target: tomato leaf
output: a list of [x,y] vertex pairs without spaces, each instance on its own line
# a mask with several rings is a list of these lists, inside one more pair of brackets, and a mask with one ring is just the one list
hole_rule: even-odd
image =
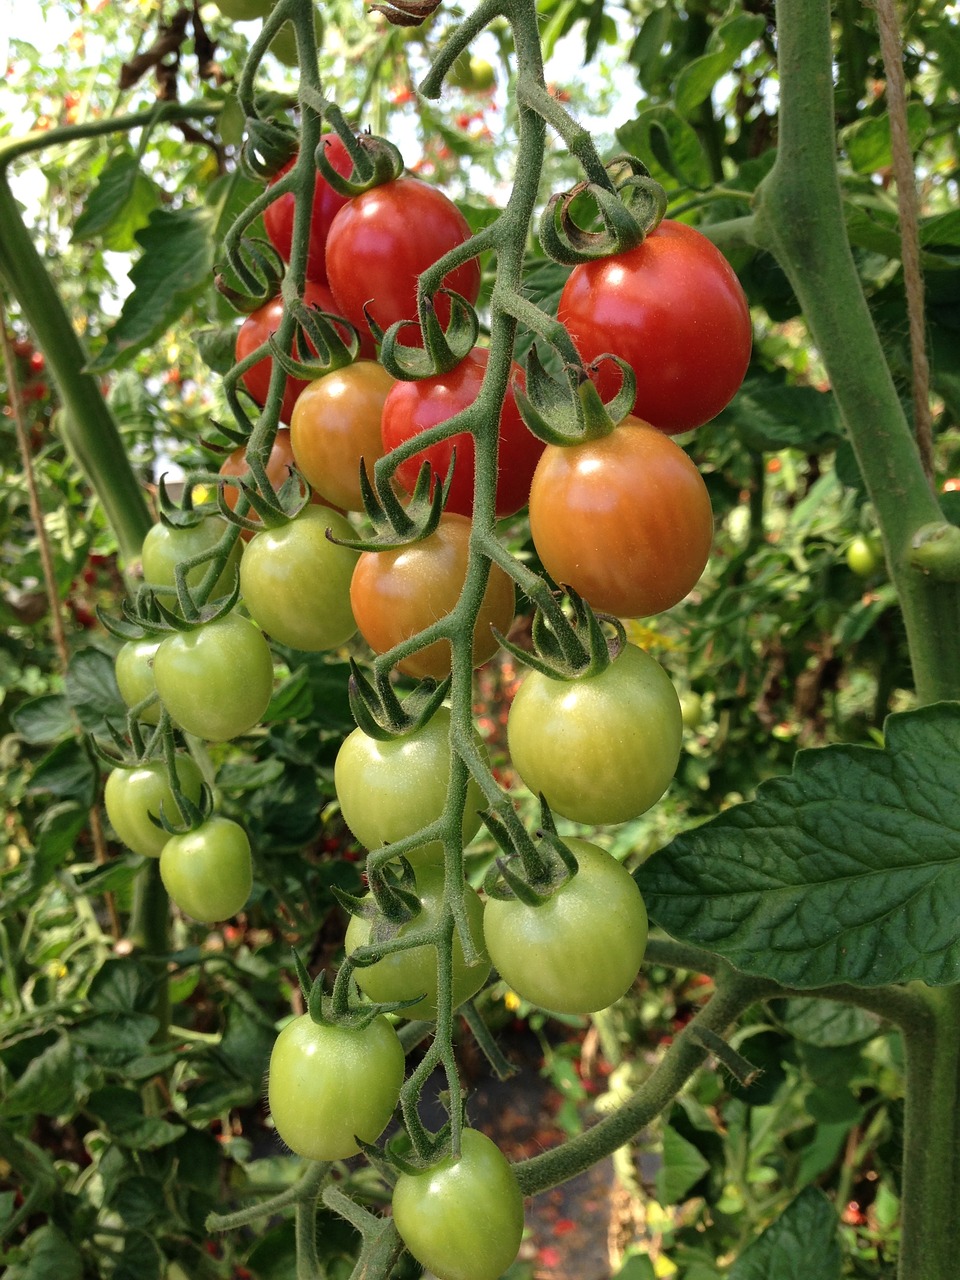
[[135,234],[147,225],[151,213],[158,204],[157,188],[143,173],[136,157],[131,152],[124,152],[111,158],[104,167],[74,226],[72,239],[76,241],[101,238],[105,249],[121,252],[131,252],[135,247]]
[[821,1191],[809,1186],[795,1198],[780,1217],[754,1242],[743,1252],[728,1273],[728,1280],[805,1280],[813,1273],[823,1280],[839,1280],[841,1272],[841,1256],[837,1238],[837,1222],[836,1211]]
[[663,1132],[663,1163],[655,1175],[657,1200],[662,1205],[674,1205],[681,1202],[709,1169],[710,1165],[695,1145],[685,1138],[669,1125],[665,1125]]
[[702,56],[694,59],[685,65],[676,78],[675,99],[676,106],[681,115],[688,116],[709,96],[716,82],[733,68],[740,54],[763,33],[766,19],[760,14],[735,14],[718,25],[711,37],[710,44],[717,46]]
[[688,187],[694,190],[706,190],[711,186],[712,180],[708,161],[699,137],[691,125],[669,106],[659,105],[645,110],[634,120],[616,130],[617,139],[631,154],[644,157],[652,176],[661,181],[667,180],[670,186]]
[[681,835],[635,874],[652,918],[673,936],[717,951],[740,969],[804,989],[845,981],[866,987],[919,979],[935,985],[957,982],[960,971],[960,814],[956,801],[956,762],[960,748],[960,704],[943,703],[887,718],[885,748],[834,746],[798,752],[792,775],[762,783],[755,800],[724,811],[711,822]]

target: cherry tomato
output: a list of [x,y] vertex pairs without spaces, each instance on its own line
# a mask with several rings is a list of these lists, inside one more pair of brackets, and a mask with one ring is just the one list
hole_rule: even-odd
[[677,444],[650,426],[629,416],[606,437],[571,446],[547,446],[537,467],[531,488],[529,507],[530,528],[535,547],[547,572],[559,583],[572,587],[596,609],[624,617],[648,616],[674,606],[695,586],[706,564],[712,540],[713,520],[709,494],[696,466]]
[[[156,686],[153,674],[152,662],[161,641],[156,638],[146,638],[125,642],[115,656],[115,675],[122,699],[128,707],[133,707],[150,695],[156,693]],[[154,725],[160,720],[160,705],[158,701],[140,713],[139,719],[144,723]]]
[[[414,178],[402,177],[375,187],[350,200],[335,216],[327,238],[326,263],[329,284],[341,313],[363,333],[367,329],[364,313],[365,304],[376,323],[384,330],[396,321],[417,319],[416,294],[418,276],[447,252],[470,238],[469,224],[453,202],[440,190]],[[444,277],[443,285],[474,303],[481,287],[478,261],[471,259]],[[436,303],[438,319],[445,325],[449,316],[449,301],[440,295]]]
[[[389,954],[373,964],[354,970],[354,977],[361,990],[372,1002],[384,1004],[421,997],[415,1004],[403,1010],[403,1016],[411,1019],[434,1020],[437,1015],[437,954],[434,945],[425,944]],[[475,963],[467,964],[458,933],[454,930],[453,955],[453,1003],[456,1008],[482,988],[489,974],[490,966],[483,944],[482,928],[483,908],[479,895],[466,884],[464,903],[471,936],[479,956]],[[416,917],[399,927],[398,936],[406,937],[433,930],[440,922],[445,911],[443,869],[424,865],[416,870],[417,891],[421,902],[421,911]],[[347,956],[370,941],[372,924],[368,918],[353,915],[346,931],[345,948]]]
[[[586,364],[609,352],[624,358],[637,375],[637,390],[633,413],[671,435],[698,427],[718,414],[738,390],[748,366],[752,339],[749,309],[738,279],[724,256],[703,234],[686,225],[666,219],[635,249],[575,266],[561,294],[558,313]],[[612,362],[604,361],[596,379],[606,400],[620,385],[620,374]]]
[[394,1027],[381,1015],[361,1029],[348,1026],[314,1023],[306,1013],[289,1022],[281,1031],[271,1053],[268,1082],[268,1101],[278,1135],[294,1153],[311,1160],[342,1160],[359,1151],[356,1138],[372,1144],[388,1124],[397,1103],[405,1069],[404,1052]]
[[[325,248],[330,225],[337,211],[346,203],[348,198],[336,192],[318,171],[315,181],[310,223],[310,232],[306,276],[311,281],[326,283]],[[290,262],[295,208],[295,195],[288,191],[273,201],[263,213],[264,226],[268,237],[286,262]],[[322,139],[328,161],[339,174],[348,175],[353,165],[347,149],[336,134],[326,133]],[[296,161],[294,156],[271,180],[271,185],[291,169]]]
[[876,535],[868,536],[861,535],[854,538],[849,545],[846,552],[846,562],[851,571],[858,576],[866,578],[870,577],[883,565],[883,553],[882,544]]
[[186,732],[209,741],[225,741],[249,732],[261,719],[269,704],[273,685],[273,664],[268,644],[254,623],[235,612],[185,632],[174,632],[162,641],[154,659],[154,672],[157,690],[173,721]]
[[[292,447],[290,429],[281,427],[277,432],[266,466],[267,475],[274,489],[278,491],[291,474],[296,464]],[[246,448],[240,445],[221,464],[219,475],[226,477],[250,478],[250,471],[246,458]],[[235,509],[240,492],[233,484],[224,485],[225,501],[230,510]],[[322,506],[327,505],[321,496],[315,493],[310,498],[311,503]],[[256,531],[243,529],[240,536],[246,542],[253,538]],[[249,519],[259,522],[258,514],[251,507],[246,514]]]
[[637,975],[647,943],[648,921],[643,899],[633,877],[612,855],[593,843],[568,837],[565,842],[578,861],[578,872],[538,905],[532,906],[517,899],[489,899],[484,906],[484,934],[492,964],[506,983],[525,1000],[557,1013],[584,1014],[605,1009],[628,992]]
[[252,865],[250,843],[245,831],[238,823],[221,816],[213,816],[193,830],[173,836],[164,845],[160,858],[160,875],[169,896],[184,913],[201,922],[210,923],[227,919],[237,914],[247,902],[252,886]]
[[[351,602],[359,630],[374,651],[381,654],[450,613],[456,604],[466,578],[471,523],[461,515],[443,513],[436,531],[423,540],[392,551],[363,552],[358,560],[351,584]],[[505,634],[513,618],[515,602],[513,582],[499,566],[493,564],[474,633],[473,662],[477,667],[495,653],[498,645],[490,630],[492,625]],[[450,642],[440,639],[397,663],[399,670],[413,676],[443,679],[451,670]]]
[[[149,528],[142,545],[141,556],[145,583],[153,586],[171,588],[175,586],[175,570],[179,563],[213,549],[228,530],[227,524],[220,516],[211,514],[201,518],[198,523],[185,527],[159,523]],[[210,594],[211,599],[229,594],[234,586],[242,549],[239,543],[234,543],[227,561]],[[190,569],[186,578],[189,587],[196,588],[203,579],[209,566],[209,561]],[[160,596],[165,605],[172,607],[174,597],[164,594]]]
[[678,695],[668,675],[652,656],[627,643],[612,663],[599,674],[569,681],[554,679],[532,670],[518,689],[507,717],[508,749],[517,772],[534,795],[543,794],[553,811],[580,823],[605,824],[624,822],[645,812],[662,796],[676,770],[682,742],[682,719]]
[[[360,844],[371,850],[407,837],[441,817],[446,802],[450,771],[449,739],[451,711],[441,706],[424,726],[408,734],[383,741],[372,738],[358,728],[345,739],[335,760],[334,784],[344,820]],[[479,811],[486,805],[478,784],[470,779],[462,824],[463,842],[466,846],[480,828]],[[435,840],[406,855],[415,866],[442,862],[443,844]]]
[[345,518],[326,508],[309,506],[284,525],[259,531],[248,545],[240,565],[240,583],[243,600],[258,625],[274,640],[294,648],[313,652],[337,648],[353,635],[357,627],[350,606],[350,582],[359,553],[329,540],[326,535],[328,528],[337,537],[352,537],[354,532]]
[[[176,824],[180,817],[169,781],[165,763],[161,760],[153,760],[130,768],[115,768],[107,777],[104,793],[104,802],[107,816],[119,839],[134,852],[149,857],[158,857],[170,837],[168,832],[151,819],[160,819],[161,813]],[[202,787],[202,774],[191,756],[179,753],[176,757],[176,772],[180,791],[194,803],[199,803]]]
[[[474,348],[453,371],[413,382],[398,382],[387,396],[382,415],[382,438],[384,451],[388,451],[429,428],[447,420],[476,400],[489,360],[488,348]],[[500,419],[496,511],[498,517],[510,516],[527,504],[532,476],[545,446],[527,428],[520,415],[511,389],[507,393]],[[445,511],[472,516],[474,499],[474,439],[470,433],[462,433],[440,442],[405,460],[396,470],[398,481],[412,493],[423,461],[428,460],[434,473],[445,478],[455,448],[457,460]],[[523,371],[514,363],[512,380],[523,386]]]
[[374,464],[384,451],[381,441],[381,418],[384,404],[395,381],[382,366],[373,361],[359,360],[309,384],[298,398],[291,419],[290,436],[297,467],[314,490],[335,506],[350,511],[364,511],[359,479],[361,459],[371,477]]
[[519,1250],[524,1224],[523,1198],[511,1165],[493,1141],[477,1130],[466,1128],[462,1131],[460,1156],[449,1155],[422,1171],[400,1173],[391,1199],[394,1223],[409,1252],[439,1280],[498,1280],[512,1264]]

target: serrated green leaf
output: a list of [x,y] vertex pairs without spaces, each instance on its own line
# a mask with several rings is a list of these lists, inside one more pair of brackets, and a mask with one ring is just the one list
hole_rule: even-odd
[[54,743],[74,731],[75,724],[68,700],[61,694],[46,694],[26,701],[13,711],[11,718],[15,730],[31,745]]
[[805,989],[846,981],[863,987],[920,979],[937,986],[960,980],[960,813],[956,800],[960,734],[960,703],[942,703],[887,718],[885,748],[843,745],[798,752],[792,775],[762,783],[755,800],[726,810],[709,823],[682,834],[635,873],[652,918],[673,936],[717,951],[741,970]]
[[152,1237],[141,1231],[137,1231],[126,1236],[121,1254],[112,1273],[112,1280],[160,1280],[163,1268],[163,1258],[158,1246]]
[[812,387],[788,385],[772,376],[758,375],[745,380],[732,402],[723,412],[724,419],[732,422],[745,445],[754,452],[770,452],[793,447],[812,453],[834,447],[842,437],[842,429],[833,392],[821,392]]
[[135,234],[147,226],[151,212],[158,206],[158,193],[154,184],[142,171],[136,157],[130,152],[124,152],[110,158],[101,172],[74,226],[72,239],[78,241],[101,238],[105,249],[127,253],[135,249]]
[[[863,117],[840,132],[840,140],[856,173],[870,173],[892,165],[890,117],[885,111],[882,115]],[[932,125],[930,113],[922,102],[914,101],[907,104],[907,122],[911,149],[915,151]]]
[[31,1234],[25,1243],[24,1251],[27,1255],[26,1261],[18,1261],[6,1272],[7,1280],[82,1280],[83,1270],[82,1256],[59,1228],[51,1225],[44,1225]]
[[785,1001],[774,1010],[777,1020],[792,1037],[802,1042],[821,1047],[838,1047],[861,1043],[877,1034],[880,1026],[880,1020],[868,1011],[833,1001],[797,998]]
[[91,1006],[98,1012],[144,1012],[149,1010],[156,987],[156,979],[148,968],[129,957],[106,960],[95,975],[90,985],[88,996]]
[[119,318],[109,331],[107,344],[88,368],[97,374],[123,366],[162,335],[211,282],[214,262],[216,211],[206,208],[189,208],[175,211],[156,210],[136,238],[144,251],[129,274],[134,288],[125,301]]
[[717,81],[732,69],[741,53],[763,33],[766,19],[758,14],[739,13],[721,23],[711,37],[711,44],[719,46],[686,64],[676,78],[675,105],[680,115],[687,116],[708,97]]
[[122,722],[126,712],[126,707],[120,695],[116,682],[113,656],[95,647],[91,646],[77,651],[71,659],[66,678],[66,693],[68,701],[73,705],[84,728],[93,733],[104,730],[106,718]]
[[616,136],[622,145],[646,164],[654,177],[661,181],[673,179],[673,184],[697,190],[707,190],[712,184],[709,163],[698,135],[691,125],[670,106],[660,105],[645,110],[634,120],[617,129]]
[[693,1143],[687,1140],[670,1125],[665,1125],[663,1132],[663,1162],[655,1176],[655,1184],[659,1203],[666,1206],[676,1204],[683,1200],[687,1193],[703,1176],[709,1170],[709,1163]]
[[74,1077],[76,1058],[69,1039],[61,1037],[29,1062],[24,1071],[0,1101],[0,1114],[9,1117],[37,1114],[52,1116],[73,1108],[76,1092]]
[[839,1280],[841,1273],[841,1254],[837,1237],[837,1218],[835,1210],[821,1191],[809,1186],[795,1198],[780,1217],[769,1227],[740,1256],[728,1273],[728,1280],[807,1280],[814,1275],[820,1280]]
[[61,799],[75,801],[80,805],[88,808],[94,803],[98,774],[87,745],[76,738],[60,743],[39,762],[30,780],[29,790],[34,793],[48,792]]

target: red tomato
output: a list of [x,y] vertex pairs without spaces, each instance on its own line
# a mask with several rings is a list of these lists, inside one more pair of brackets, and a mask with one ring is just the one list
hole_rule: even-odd
[[[470,238],[469,224],[454,203],[438,189],[415,178],[399,178],[370,189],[348,202],[337,214],[329,231],[326,254],[328,282],[342,314],[365,333],[364,305],[383,330],[398,320],[417,318],[416,293],[418,276],[448,251]],[[473,258],[445,276],[444,285],[474,303],[480,288],[480,268]],[[445,325],[450,311],[446,298],[437,299],[437,315]]]
[[[608,351],[623,358],[636,373],[637,390],[633,414],[670,435],[696,428],[720,413],[740,386],[749,361],[752,337],[748,305],[736,275],[723,255],[704,235],[685,224],[664,220],[640,245],[631,251],[575,266],[562,292],[557,313],[587,364]],[[620,375],[612,361],[602,363],[596,381],[606,400],[620,386]]]
[[[330,225],[338,210],[346,203],[348,198],[336,192],[319,172],[316,176],[310,222],[310,235],[306,273],[307,280],[326,283],[325,251]],[[291,254],[295,201],[293,192],[287,192],[273,201],[264,212],[263,219],[267,235],[285,261],[289,262]],[[353,164],[345,146],[336,134],[329,133],[322,136],[327,158],[337,173],[348,175]],[[293,166],[298,157],[294,156],[271,181],[271,186]]]
[[[465,581],[469,554],[470,522],[461,515],[444,513],[436,530],[426,538],[397,550],[364,552],[356,564],[349,594],[358,629],[374,651],[381,654],[453,611]],[[497,645],[490,631],[491,624],[505,634],[514,616],[515,598],[513,582],[499,566],[493,564],[475,630],[473,652],[475,667],[496,653]],[[412,676],[442,679],[451,671],[451,648],[446,640],[440,640],[410,655],[398,664],[398,669]]]
[[710,498],[696,465],[667,435],[630,416],[605,437],[573,446],[546,446],[534,476],[529,501],[530,533],[545,569],[558,583],[572,587],[596,609],[623,617],[648,616],[672,607],[694,587],[707,563],[714,527]]
[[[489,349],[475,347],[453,371],[414,382],[397,382],[385,400],[382,418],[382,441],[386,452],[421,432],[448,419],[475,401],[489,361]],[[510,516],[527,504],[531,479],[544,446],[525,426],[510,389],[505,400],[500,419],[496,512],[498,517]],[[412,493],[424,458],[441,478],[445,477],[455,448],[457,461],[445,510],[469,516],[473,515],[474,485],[474,439],[465,432],[438,443],[404,461],[395,471],[400,484]],[[512,378],[523,386],[523,371],[514,362]]]

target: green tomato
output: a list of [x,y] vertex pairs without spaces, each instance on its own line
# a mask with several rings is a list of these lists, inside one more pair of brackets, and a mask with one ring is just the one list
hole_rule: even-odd
[[620,823],[643,814],[662,796],[676,770],[682,744],[682,718],[678,695],[667,673],[650,655],[627,643],[613,662],[599,674],[568,681],[553,679],[535,671],[529,674],[515,696],[508,717],[508,747],[514,766],[525,784],[535,795],[543,793],[552,811],[586,825]]
[[484,906],[484,935],[491,961],[502,978],[525,1000],[557,1013],[584,1014],[607,1008],[626,993],[635,981],[645,950],[649,923],[643,900],[635,880],[615,858],[596,845],[576,838],[564,841],[577,858],[580,870],[540,904],[532,907],[518,899],[489,899]]
[[[294,24],[288,21],[282,24],[274,39],[270,42],[269,50],[280,62],[289,67],[294,68],[298,67],[298,54]],[[314,27],[317,44],[321,44],[323,32],[322,21],[319,11],[314,7]]]
[[846,562],[851,571],[859,577],[867,578],[873,576],[883,563],[883,550],[879,539],[875,535],[855,537],[848,546],[846,553]]
[[699,727],[702,719],[702,696],[694,690],[687,690],[679,696],[683,728],[693,730]]
[[174,722],[186,732],[209,741],[225,741],[245,734],[260,721],[269,704],[273,685],[273,664],[268,644],[254,623],[235,612],[185,632],[174,632],[161,642],[154,660],[154,673],[158,694]]
[[350,582],[359,552],[334,543],[325,536],[328,529],[338,538],[355,536],[349,523],[335,512],[319,506],[307,506],[296,518],[278,528],[262,530],[249,542],[240,565],[241,595],[251,615],[272,639],[294,648],[315,652],[340,647],[357,629],[350,603]]
[[278,1135],[292,1151],[309,1160],[341,1160],[358,1152],[357,1138],[372,1144],[379,1136],[394,1113],[404,1076],[404,1053],[395,1029],[385,1017],[378,1016],[362,1030],[342,1025],[317,1024],[305,1013],[284,1026],[274,1046],[269,1064],[268,1101]]
[[[107,816],[119,839],[133,851],[145,856],[159,857],[171,835],[151,819],[160,819],[161,813],[176,824],[180,817],[169,781],[165,763],[159,759],[130,768],[116,768],[107,777],[104,793],[104,800]],[[199,803],[202,787],[202,774],[191,756],[179,753],[176,757],[176,771],[180,791],[194,803]]]
[[223,16],[233,21],[248,21],[266,17],[272,10],[277,0],[217,0],[217,6]]
[[[144,580],[147,585],[172,588],[176,585],[175,572],[177,564],[215,547],[227,529],[227,522],[217,515],[207,515],[194,525],[182,528],[161,523],[152,526],[144,539],[141,552]],[[239,539],[233,546],[226,564],[211,592],[210,600],[227,595],[233,588],[242,553],[242,547]],[[204,562],[187,573],[187,583],[192,589],[200,584],[209,566]],[[166,595],[161,598],[169,607],[173,599]]]
[[[161,642],[156,637],[125,642],[118,651],[115,661],[115,675],[122,699],[128,707],[133,707],[152,694],[156,695],[156,686],[153,671],[153,660]],[[146,724],[156,725],[160,718],[160,705],[158,701],[141,712],[139,719]]]
[[[422,996],[418,1002],[403,1011],[403,1016],[411,1019],[434,1020],[437,1015],[437,955],[434,945],[425,944],[387,955],[373,965],[355,969],[354,976],[360,989],[373,1002],[386,1004]],[[453,1004],[457,1007],[479,991],[486,981],[490,966],[483,943],[483,906],[476,892],[468,884],[465,888],[465,907],[471,937],[480,958],[472,965],[467,964],[458,933],[454,930],[453,955]],[[431,930],[441,921],[444,908],[442,871],[425,865],[416,872],[417,891],[421,901],[421,911],[415,918],[400,926],[399,936],[404,937]],[[353,916],[344,937],[347,956],[370,940],[371,921],[361,916]]]
[[182,911],[199,921],[208,923],[228,919],[238,913],[247,902],[252,886],[252,865],[250,843],[245,831],[238,823],[221,816],[213,816],[192,831],[170,837],[160,854],[160,876],[170,897]]
[[439,1280],[498,1280],[511,1265],[518,1254],[524,1226],[523,1199],[513,1169],[494,1142],[477,1130],[467,1128],[462,1131],[460,1156],[450,1155],[422,1171],[400,1173],[392,1196],[392,1215],[398,1231],[409,1252]]
[[[345,739],[337,755],[334,776],[335,786],[344,820],[359,842],[371,850],[407,837],[441,817],[445,805],[450,775],[449,733],[451,716],[448,708],[440,707],[423,727],[411,733],[384,741],[373,739],[358,728]],[[486,802],[478,785],[470,779],[462,825],[463,842],[466,846],[480,828],[479,812]],[[443,861],[442,843],[434,841],[406,856],[416,866]]]

